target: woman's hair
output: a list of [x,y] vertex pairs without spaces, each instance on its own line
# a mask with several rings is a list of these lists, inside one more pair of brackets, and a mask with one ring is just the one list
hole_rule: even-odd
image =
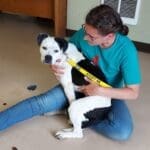
[[118,32],[124,35],[127,35],[129,31],[128,27],[125,25],[123,23],[120,16],[114,9],[107,5],[100,5],[90,10],[86,17],[85,22],[90,25],[97,29],[102,35],[106,35],[110,33],[114,33]]

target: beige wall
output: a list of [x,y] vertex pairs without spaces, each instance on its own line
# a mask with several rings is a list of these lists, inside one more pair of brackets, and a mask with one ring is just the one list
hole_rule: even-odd
[[[88,10],[97,5],[100,4],[100,0],[68,0],[67,25],[67,29],[78,30],[84,22],[84,19],[88,11]],[[149,15],[150,11],[150,1],[148,0],[141,0],[142,2],[140,9],[140,14],[138,22],[138,24],[134,26],[129,25],[130,33],[129,35],[132,40],[146,43],[150,43],[150,19]]]

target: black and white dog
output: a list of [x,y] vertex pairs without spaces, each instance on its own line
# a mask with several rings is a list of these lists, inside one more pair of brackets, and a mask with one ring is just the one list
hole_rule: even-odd
[[104,118],[107,113],[108,112],[111,105],[111,100],[109,97],[95,96],[88,96],[77,98],[76,99],[75,85],[79,86],[84,85],[89,83],[85,80],[83,75],[75,69],[69,64],[68,65],[67,59],[70,58],[74,60],[76,62],[82,67],[93,74],[94,75],[104,81],[105,81],[105,79],[104,75],[100,69],[96,66],[92,64],[89,60],[85,58],[81,52],[71,43],[70,43],[65,40],[60,38],[52,37],[46,34],[39,34],[37,40],[40,47],[41,59],[42,62],[48,64],[55,64],[63,66],[65,67],[64,73],[60,78],[60,82],[64,89],[64,91],[67,97],[69,102],[69,106],[68,110],[69,118],[73,126],[73,128],[67,129],[63,129],[60,131],[56,132],[56,137],[60,139],[69,138],[81,138],[83,137],[83,133],[82,129],[90,125],[97,123]]

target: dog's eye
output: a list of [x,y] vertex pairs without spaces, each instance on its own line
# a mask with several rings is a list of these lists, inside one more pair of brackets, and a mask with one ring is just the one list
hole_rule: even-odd
[[55,53],[58,53],[60,51],[58,50],[54,50]]
[[42,48],[45,50],[47,50],[47,47],[43,46]]

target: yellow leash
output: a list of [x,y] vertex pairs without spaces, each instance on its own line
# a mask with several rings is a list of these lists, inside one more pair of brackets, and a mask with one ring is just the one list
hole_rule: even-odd
[[81,73],[92,81],[96,83],[100,86],[105,87],[112,87],[110,85],[104,82],[96,77],[92,74],[90,73],[86,70],[77,64],[73,59],[69,58],[68,57],[67,61],[71,66],[75,68]]

